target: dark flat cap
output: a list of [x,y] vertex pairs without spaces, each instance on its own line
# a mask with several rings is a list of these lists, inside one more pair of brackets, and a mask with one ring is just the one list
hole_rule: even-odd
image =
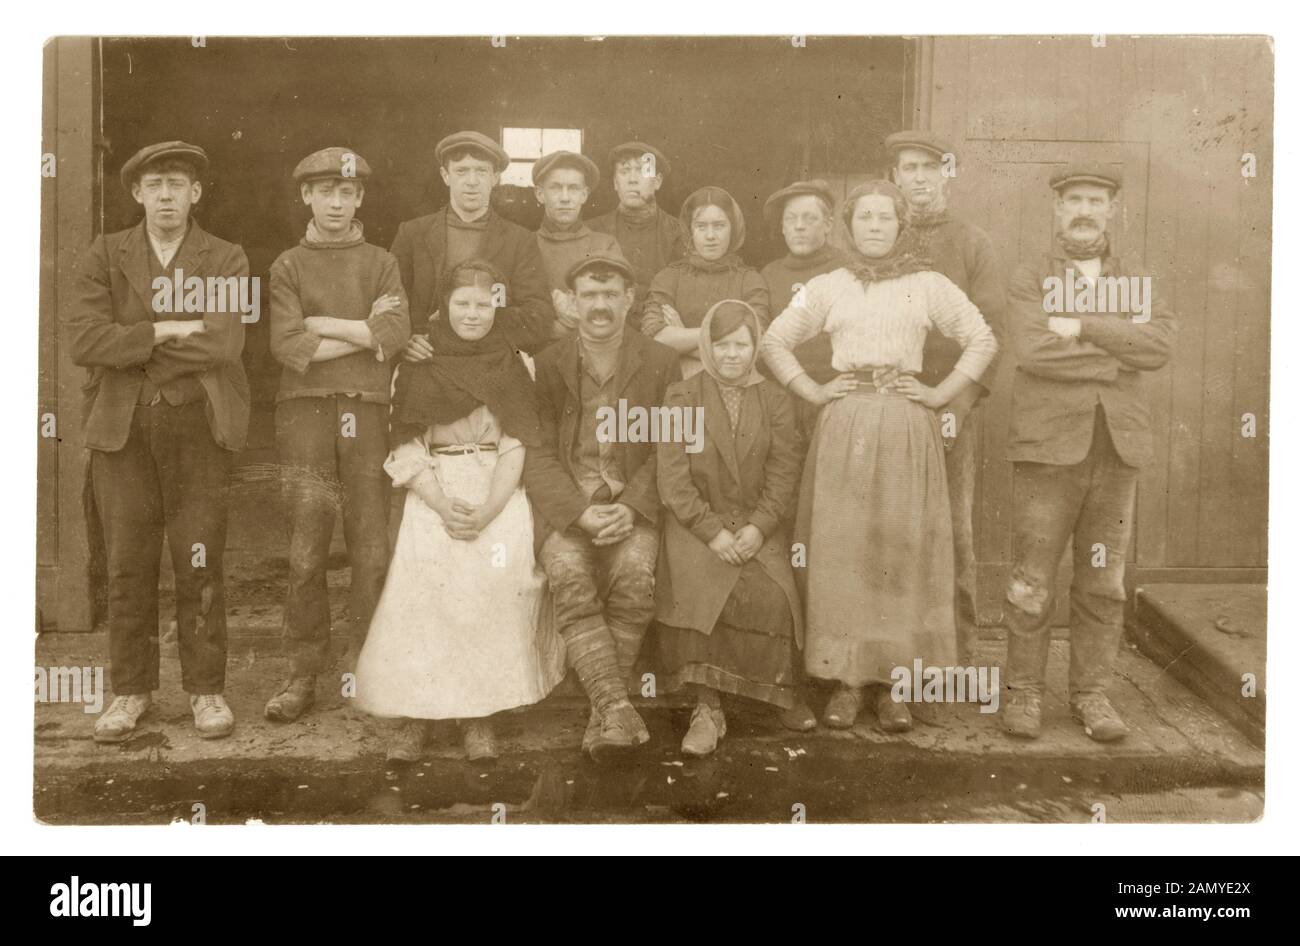
[[209,165],[209,160],[204,150],[198,146],[177,140],[153,144],[143,147],[127,160],[121,169],[120,175],[123,186],[129,192],[139,173],[147,165],[165,159],[185,160],[195,165],[200,177],[206,176]]
[[900,150],[907,148],[914,148],[929,152],[941,158],[947,154],[955,154],[953,147],[945,140],[927,131],[917,130],[905,130],[889,134],[885,140],[885,146],[891,157],[896,155]]
[[1062,188],[1075,183],[1091,184],[1109,188],[1116,192],[1122,188],[1122,172],[1101,164],[1074,164],[1053,174],[1050,179],[1050,187],[1059,192]]
[[797,181],[771,195],[764,203],[763,212],[766,219],[777,220],[783,212],[785,204],[791,198],[810,195],[823,199],[832,211],[835,205],[835,199],[826,180],[816,179],[808,181]]
[[635,273],[630,264],[621,255],[605,254],[593,254],[577,261],[568,271],[565,276],[565,283],[570,289],[574,288],[576,278],[584,272],[590,269],[599,267],[613,269],[624,276],[626,283],[630,286],[635,284],[636,278]]
[[441,167],[444,163],[444,155],[462,148],[469,148],[480,154],[492,163],[497,173],[503,172],[510,163],[509,155],[496,141],[478,132],[472,131],[459,131],[444,137],[435,147],[435,160]]
[[667,175],[670,171],[669,161],[662,151],[647,143],[639,141],[627,141],[613,148],[609,153],[607,163],[612,167],[616,165],[622,160],[633,157],[639,160],[643,159],[644,155],[648,154],[653,155],[656,173]]
[[342,147],[329,147],[312,153],[300,161],[293,171],[293,180],[298,183],[325,178],[355,179],[363,181],[371,175],[371,168],[360,155],[348,148]]
[[535,186],[541,185],[549,172],[554,169],[563,168],[577,169],[583,173],[586,185],[591,190],[597,186],[600,176],[598,168],[595,163],[580,153],[560,150],[543,156],[535,162],[532,168],[532,181]]

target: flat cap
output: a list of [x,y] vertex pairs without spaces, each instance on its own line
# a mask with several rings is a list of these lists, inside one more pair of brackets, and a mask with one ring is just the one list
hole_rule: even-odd
[[1050,187],[1057,192],[1071,184],[1077,183],[1090,184],[1106,187],[1116,191],[1122,188],[1122,172],[1104,164],[1074,164],[1053,174],[1050,179]]
[[662,151],[647,143],[640,141],[628,141],[614,147],[609,153],[607,162],[612,168],[622,160],[633,157],[641,161],[646,154],[652,155],[656,174],[662,174],[667,175],[670,171],[669,161]]
[[829,208],[834,209],[835,199],[826,180],[814,179],[809,181],[797,181],[774,193],[764,202],[763,212],[766,219],[778,220],[783,212],[785,204],[791,198],[811,195],[823,199]]
[[896,155],[900,150],[907,148],[919,149],[936,155],[941,158],[947,154],[956,154],[950,143],[931,132],[920,130],[905,130],[889,134],[885,140],[885,146],[891,157]]
[[630,286],[635,283],[636,278],[635,273],[631,266],[622,256],[608,253],[600,253],[587,256],[579,260],[570,267],[565,277],[565,283],[572,290],[577,277],[587,270],[598,267],[613,269],[623,275],[626,283]]
[[122,166],[120,175],[123,186],[129,192],[139,173],[146,165],[165,159],[185,160],[195,165],[200,177],[206,176],[210,162],[202,147],[177,140],[148,145],[140,149]]
[[552,152],[539,158],[532,167],[532,181],[535,186],[541,185],[549,172],[554,169],[563,168],[577,169],[582,172],[587,187],[592,190],[597,186],[600,176],[598,166],[587,157],[579,153],[561,150]]
[[494,140],[478,132],[472,131],[459,131],[444,137],[435,147],[435,160],[440,166],[444,164],[444,156],[451,152],[463,148],[469,148],[480,154],[492,163],[497,173],[503,172],[509,164],[510,158],[506,151]]
[[293,180],[298,183],[325,178],[355,179],[363,181],[371,175],[371,168],[360,155],[348,148],[342,147],[329,147],[314,152],[301,160],[293,171]]

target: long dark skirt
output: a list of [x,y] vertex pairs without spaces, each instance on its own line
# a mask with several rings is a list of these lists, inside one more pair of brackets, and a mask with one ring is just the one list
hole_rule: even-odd
[[659,623],[657,635],[660,664],[668,676],[667,687],[673,690],[689,683],[787,708],[794,704],[795,693],[793,621],[787,596],[755,560],[744,565],[740,577],[711,634]]

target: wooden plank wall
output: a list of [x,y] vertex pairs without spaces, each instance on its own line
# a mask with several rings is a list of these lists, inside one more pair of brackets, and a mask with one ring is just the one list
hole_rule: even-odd
[[45,45],[44,58],[43,153],[55,154],[57,175],[43,180],[39,337],[41,364],[38,398],[41,412],[56,411],[58,441],[41,440],[38,452],[37,604],[45,624],[68,630],[90,630],[91,608],[87,577],[87,543],[82,504],[86,457],[81,432],[81,405],[84,370],[73,365],[65,347],[58,344],[59,304],[69,294],[79,257],[91,240],[97,206],[93,186],[97,173],[98,122],[94,94],[94,40],[86,38],[56,38]]
[[[1070,37],[942,38],[927,40],[929,112],[917,121],[948,137],[958,153],[958,172],[951,191],[952,208],[991,232],[1008,267],[1051,246],[1050,174],[1076,159],[1101,161],[1123,169],[1126,183],[1114,240],[1122,255],[1139,258],[1172,304],[1181,328],[1173,362],[1149,379],[1157,458],[1142,474],[1133,549],[1134,575],[1187,580],[1260,579],[1267,562],[1267,507],[1273,51],[1266,38],[1103,37]],[[983,616],[996,621],[1001,583],[1011,556],[1011,470],[1004,458],[1012,365],[1002,371],[987,410],[976,521]],[[1256,416],[1257,437],[1242,437],[1242,416]],[[1255,155],[1256,177],[1242,176],[1243,154]],[[841,178],[835,183],[846,189],[861,178]]]

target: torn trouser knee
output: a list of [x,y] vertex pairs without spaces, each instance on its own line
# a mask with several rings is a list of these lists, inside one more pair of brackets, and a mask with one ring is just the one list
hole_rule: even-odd
[[1011,607],[1006,611],[1006,622],[1008,631],[1007,684],[1010,690],[1041,691],[1044,685],[1050,644],[1049,622],[1051,613],[1052,589],[1050,584],[1031,580],[1022,573],[1013,573],[1007,587],[1006,598]]

